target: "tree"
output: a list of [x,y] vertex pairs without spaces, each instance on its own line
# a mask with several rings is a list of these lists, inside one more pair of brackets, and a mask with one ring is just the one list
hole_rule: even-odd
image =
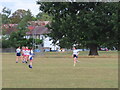
[[30,15],[31,20],[35,18],[34,17],[29,9],[27,11],[23,9],[19,9],[15,11],[10,18],[12,24],[18,24],[25,16]]
[[[40,10],[53,16],[52,24],[48,27],[51,31],[50,35],[54,40],[55,43],[58,39],[60,42],[60,44],[67,41],[67,42],[71,43],[71,47],[75,44],[79,46],[85,46],[89,48],[90,50],[89,55],[98,55],[97,48],[102,45],[106,46],[110,45],[114,46],[114,43],[117,43],[118,39],[116,36],[118,32],[117,25],[116,25],[118,20],[117,16],[118,8],[118,3],[111,3],[89,2],[42,2],[38,1],[38,4],[40,4]],[[68,47],[66,44],[68,43],[62,45],[64,45],[64,47]]]
[[8,36],[4,36],[4,38],[3,36],[1,42],[2,40],[1,44],[2,42],[2,48],[7,48],[11,47],[11,43],[9,39],[8,40],[9,37]]
[[11,10],[5,7],[2,9],[1,17],[2,15],[2,24],[8,24],[10,21],[9,17],[11,13]]
[[23,15],[23,16],[20,20],[17,27],[17,31],[16,32],[12,32],[10,35],[10,36],[9,40],[14,43],[11,43],[12,48],[13,47],[24,46],[29,46],[27,45],[32,46],[32,44],[33,44],[31,39],[27,39],[25,38],[26,34],[26,33],[28,30],[28,28],[27,28],[29,24],[28,25],[28,21],[30,21],[32,17],[32,15],[30,11],[31,10],[26,11],[26,15]]
[[47,21],[51,21],[52,20],[52,16],[48,15],[47,13],[41,12],[37,14],[36,17],[37,19]]

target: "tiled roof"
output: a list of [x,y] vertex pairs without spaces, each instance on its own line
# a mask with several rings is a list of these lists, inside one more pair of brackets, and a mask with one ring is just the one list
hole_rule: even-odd
[[[51,22],[47,21],[31,21],[31,23],[38,23],[42,26],[37,25],[39,26],[32,25],[28,26],[29,31],[25,33],[28,35],[35,34],[40,34],[38,35],[49,33],[51,32],[48,30],[49,29],[44,26],[48,24]],[[19,30],[17,28],[18,24],[3,24],[2,26],[3,30],[4,28],[5,34],[11,34],[11,33]],[[43,25],[44,23],[45,25]]]
[[36,27],[32,30],[25,33],[28,35],[31,35],[33,34],[36,35],[34,34],[39,35],[50,33],[49,32],[48,28],[47,28],[43,26],[34,26]]

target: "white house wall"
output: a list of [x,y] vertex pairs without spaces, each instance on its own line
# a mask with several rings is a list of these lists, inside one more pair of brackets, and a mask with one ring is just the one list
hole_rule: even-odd
[[[57,50],[57,49],[60,49],[60,47],[58,45],[53,45],[53,43],[52,42],[53,40],[50,40],[51,39],[50,37],[45,37],[44,35],[37,35],[37,36],[34,36],[34,38],[37,38],[37,39],[43,40],[43,47],[48,47],[48,48],[51,48],[52,50]],[[28,35],[28,36],[25,36],[25,38],[29,39],[31,36]],[[58,43],[59,41],[57,42]],[[33,36],[32,36],[33,37]]]
[[48,47],[52,49],[52,50],[56,50],[61,48],[57,45],[55,45],[51,42],[54,40],[50,40],[50,37],[45,37],[47,38],[44,37],[43,43],[44,47]]

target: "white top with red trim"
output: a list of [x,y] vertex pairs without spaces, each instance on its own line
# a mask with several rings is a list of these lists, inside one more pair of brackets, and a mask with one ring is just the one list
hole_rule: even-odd
[[24,55],[30,55],[30,49],[25,49],[25,51]]

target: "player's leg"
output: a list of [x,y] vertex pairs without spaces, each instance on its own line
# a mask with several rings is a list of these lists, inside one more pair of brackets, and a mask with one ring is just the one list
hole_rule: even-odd
[[17,53],[16,56],[16,63],[18,63],[18,60],[20,56],[20,53]]
[[32,68],[32,60],[30,60],[29,68]]
[[79,62],[81,61],[78,61],[78,56],[76,56],[76,63]]
[[27,61],[29,61],[29,55],[27,55]]
[[74,67],[76,63],[76,57],[74,57]]
[[26,62],[25,61],[25,57],[26,56],[22,55],[22,63]]
[[20,55],[19,57],[22,62],[23,58],[21,54]]
[[30,68],[32,68],[32,65],[33,57],[29,57],[30,62],[29,67]]
[[25,55],[25,63],[27,63],[27,55]]
[[18,63],[18,56],[16,56],[16,63]]
[[28,63],[29,59],[29,55],[26,55],[26,57],[25,62]]

